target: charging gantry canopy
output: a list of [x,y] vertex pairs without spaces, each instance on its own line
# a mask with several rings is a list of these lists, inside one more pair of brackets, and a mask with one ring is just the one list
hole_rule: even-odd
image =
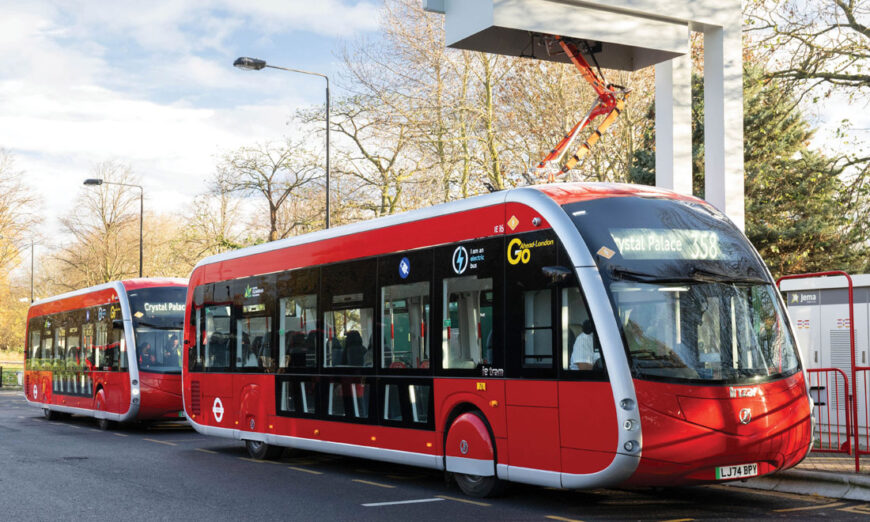
[[548,56],[532,35],[536,34],[555,35],[585,40],[601,46],[595,57],[602,68],[633,71],[675,58],[688,52],[688,24],[684,22],[667,21],[652,13],[646,16],[636,13],[630,14],[621,10],[606,10],[595,2],[556,1],[551,0],[425,0],[424,7],[429,10],[447,14],[445,22],[446,44],[454,48],[514,56],[527,56],[545,60],[571,63],[565,55]]
[[690,30],[704,34],[704,113],[705,192],[707,200],[724,212],[742,229],[744,222],[742,59],[742,12],[739,0],[421,0],[426,11],[445,14],[446,45],[453,48],[567,63],[573,61],[571,52],[548,53],[548,40],[558,36],[574,43],[580,52],[602,68],[633,71],[656,65],[656,185],[683,193],[692,194],[691,60],[688,54]]

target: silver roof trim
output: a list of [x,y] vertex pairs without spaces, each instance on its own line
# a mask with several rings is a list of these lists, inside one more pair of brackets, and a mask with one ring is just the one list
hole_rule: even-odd
[[[135,278],[130,280],[123,280],[114,281],[76,290],[46,298],[31,303],[31,307],[47,303],[74,297],[107,289],[114,288],[117,290],[118,285],[124,290],[123,281],[135,281]],[[189,279],[183,278],[153,278],[168,281],[175,283],[187,285]],[[151,279],[149,278],[141,278],[144,279]]]

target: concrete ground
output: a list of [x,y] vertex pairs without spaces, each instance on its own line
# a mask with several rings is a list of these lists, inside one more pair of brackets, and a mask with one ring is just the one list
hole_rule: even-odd
[[863,455],[857,473],[855,455],[828,453],[817,453],[813,452],[795,468],[765,477],[729,484],[736,487],[743,487],[788,493],[815,495],[838,499],[851,500],[870,501],[870,455]]

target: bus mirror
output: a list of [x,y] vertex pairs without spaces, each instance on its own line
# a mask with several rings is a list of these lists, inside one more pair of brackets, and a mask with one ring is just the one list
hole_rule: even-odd
[[551,284],[558,284],[564,282],[572,273],[571,269],[561,266],[545,266],[541,268],[543,274],[549,279]]

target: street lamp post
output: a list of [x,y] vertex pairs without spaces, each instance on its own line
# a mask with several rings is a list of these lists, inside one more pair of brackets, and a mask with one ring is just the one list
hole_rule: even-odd
[[107,181],[96,178],[91,178],[84,181],[84,185],[89,186],[98,186],[104,184],[114,185],[138,188],[140,191],[140,216],[139,223],[140,227],[139,234],[139,277],[143,277],[143,228],[144,206],[144,190],[142,186],[134,184],[128,184],[124,183]]
[[330,127],[329,123],[330,113],[330,100],[329,79],[327,75],[320,73],[291,68],[276,66],[267,64],[265,60],[247,57],[240,57],[234,61],[233,65],[239,69],[250,70],[261,70],[266,67],[285,71],[317,76],[325,79],[326,83],[325,99],[326,103],[326,113],[325,117],[326,127],[326,179],[325,183],[326,187],[326,207],[325,228],[330,229],[330,213],[329,209],[330,201]]

